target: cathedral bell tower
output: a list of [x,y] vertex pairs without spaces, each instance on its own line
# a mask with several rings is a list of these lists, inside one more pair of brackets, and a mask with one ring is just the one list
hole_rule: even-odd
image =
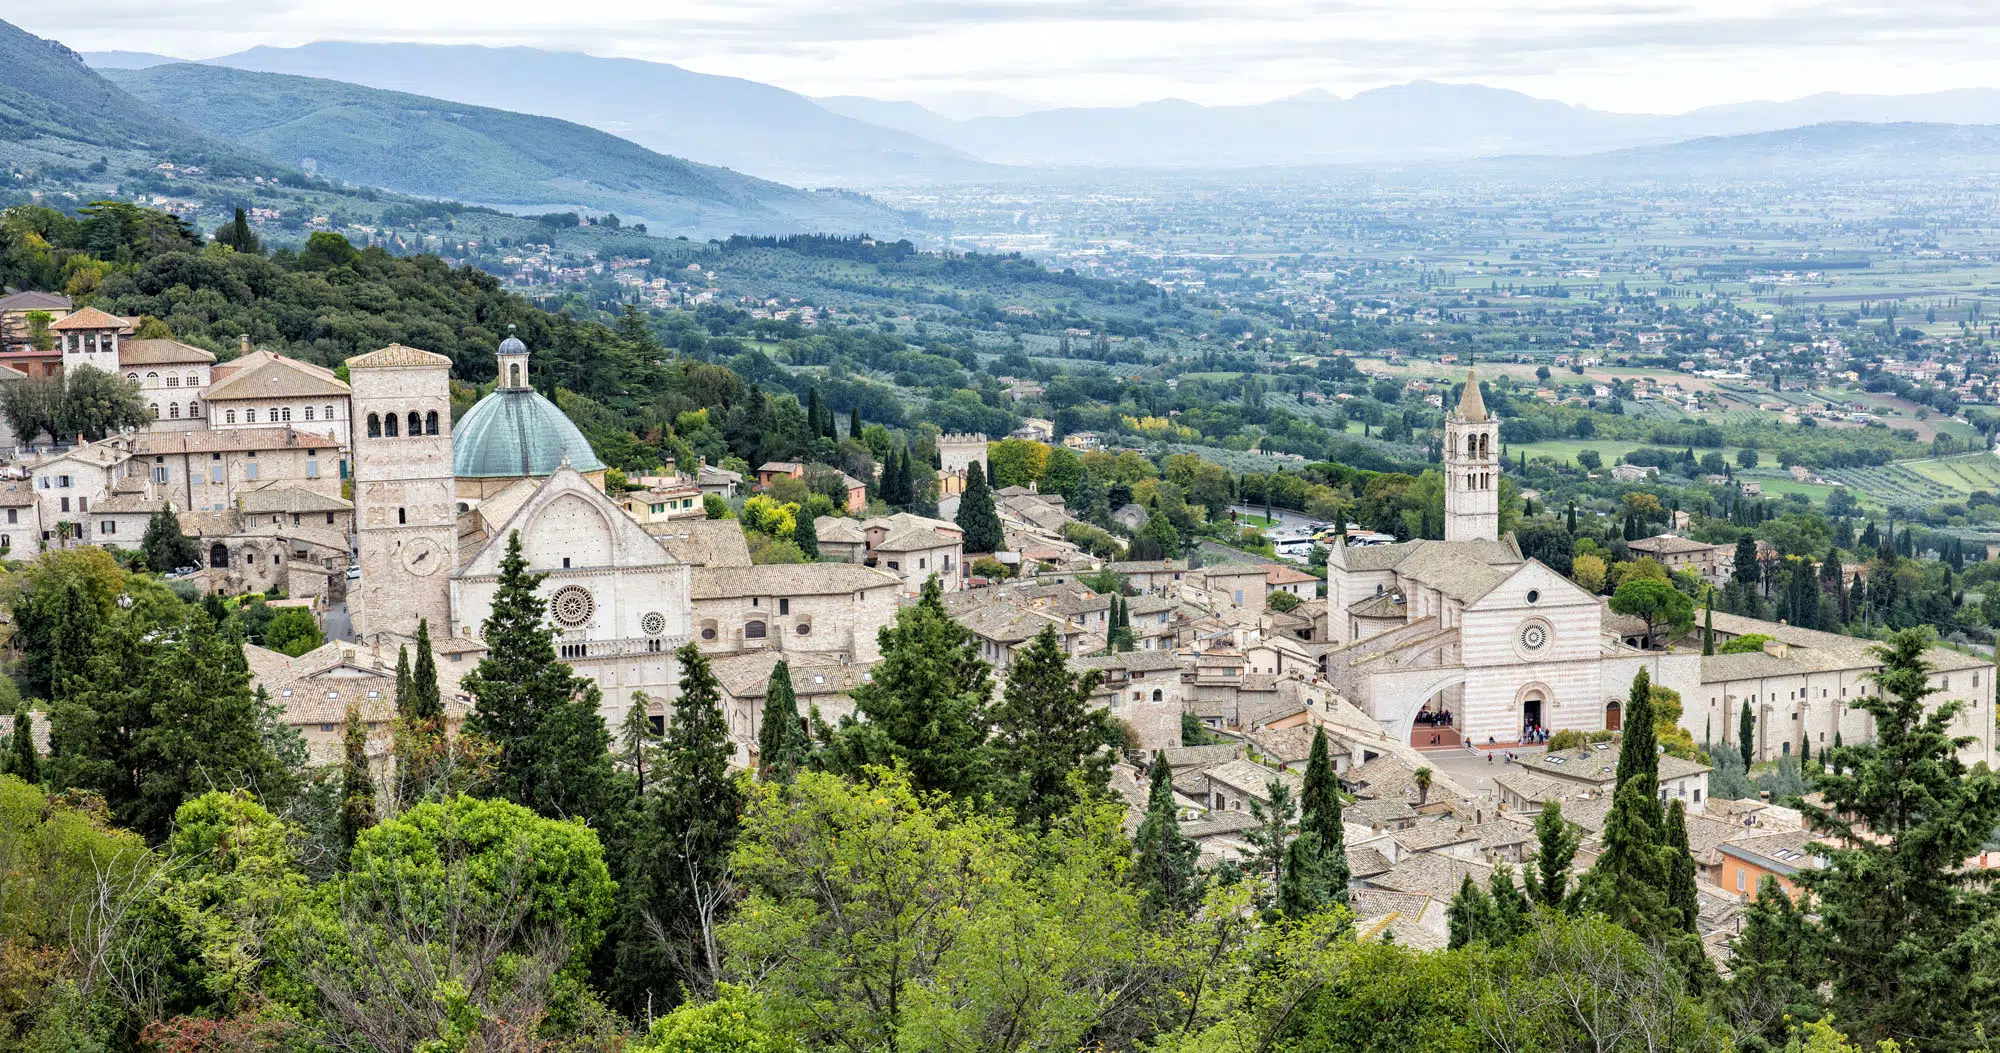
[[1498,540],[1499,463],[1496,451],[1499,444],[1497,423],[1490,418],[1481,395],[1475,369],[1469,371],[1458,406],[1446,418],[1444,460],[1446,490],[1444,535],[1446,541]]
[[457,564],[457,517],[449,388],[450,358],[413,348],[393,345],[347,360],[352,392],[353,503],[360,574],[358,605],[350,595],[356,636],[368,641],[385,633],[414,637],[420,621],[427,620],[434,640],[453,636],[450,577]]

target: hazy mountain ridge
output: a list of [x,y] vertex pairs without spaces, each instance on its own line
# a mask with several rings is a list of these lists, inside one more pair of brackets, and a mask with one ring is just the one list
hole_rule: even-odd
[[697,236],[814,231],[893,234],[911,225],[908,216],[852,195],[817,194],[660,154],[615,136],[574,123],[334,81],[195,64],[174,64],[138,70],[106,70],[105,77],[145,101],[171,110],[209,133],[282,162],[349,182],[403,193],[520,210],[618,212],[626,221],[645,220],[656,232]]
[[802,95],[757,82],[697,73],[666,64],[524,48],[398,44],[315,43],[295,48],[255,48],[208,63],[248,70],[317,77],[577,122],[628,139],[652,150],[787,183],[803,185],[944,178],[977,174],[989,167],[957,151],[911,134],[835,114]]

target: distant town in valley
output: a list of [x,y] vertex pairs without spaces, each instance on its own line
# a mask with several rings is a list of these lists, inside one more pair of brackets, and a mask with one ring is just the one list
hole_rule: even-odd
[[550,49],[352,43],[258,48],[196,63],[143,52],[83,52],[0,21],[0,1053],[871,1053],[882,1050],[1880,1052],[1985,1049],[2000,1020],[1990,873],[2000,865],[2000,91],[1825,96],[1641,117],[1430,80],[1248,105],[1081,106],[970,117]]

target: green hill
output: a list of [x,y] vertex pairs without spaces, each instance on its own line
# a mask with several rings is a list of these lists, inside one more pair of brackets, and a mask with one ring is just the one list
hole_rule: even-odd
[[810,192],[653,152],[626,140],[570,122],[314,78],[251,72],[207,65],[173,64],[138,70],[106,70],[104,76],[139,100],[172,112],[207,133],[288,165],[344,181],[407,194],[534,212],[575,209],[646,222],[653,232],[702,236],[807,231],[889,234],[911,227],[909,218],[859,195]]
[[225,167],[236,172],[276,174],[279,167],[164,114],[119,89],[86,66],[81,56],[58,42],[42,39],[0,20],[0,160],[32,166],[76,160],[84,156],[139,155],[179,163]]

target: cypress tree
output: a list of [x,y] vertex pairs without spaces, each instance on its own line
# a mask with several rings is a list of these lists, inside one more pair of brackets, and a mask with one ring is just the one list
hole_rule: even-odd
[[900,477],[898,487],[904,505],[914,505],[917,500],[917,493],[913,451],[906,445],[903,449],[899,462]]
[[1738,746],[1746,773],[1753,763],[1754,757],[1753,739],[1755,726],[1754,716],[1749,702],[1746,698],[1741,708],[1739,719]]
[[818,561],[821,557],[817,538],[815,521],[807,509],[801,507],[796,514],[792,539],[809,561]]
[[725,875],[740,827],[743,793],[728,768],[733,749],[721,707],[721,688],[706,657],[692,641],[674,652],[681,670],[680,693],[665,738],[657,788],[635,839],[621,886],[620,939],[611,986],[616,998],[636,1017],[674,1007],[686,993],[710,992],[721,970],[714,933],[726,903]]
[[1323,727],[1316,730],[1301,791],[1299,834],[1288,848],[1284,880],[1280,889],[1280,909],[1289,917],[1302,917],[1334,903],[1346,904],[1349,868],[1344,849],[1342,807]]
[[1646,786],[1658,788],[1658,744],[1648,671],[1642,667],[1635,676],[1631,686],[1623,723],[1616,775],[1618,786],[1635,776],[1642,777]]
[[1580,842],[1580,836],[1562,815],[1559,800],[1551,799],[1545,802],[1535,821],[1538,848],[1531,860],[1532,870],[1526,876],[1532,898],[1540,905],[1552,910],[1563,910],[1569,905],[1568,872]]
[[1004,543],[1002,529],[980,462],[975,461],[968,467],[966,488],[962,495],[955,522],[963,532],[963,548],[966,553],[990,553],[1000,550]]
[[1713,619],[1713,589],[1706,594],[1705,609],[1705,617],[1703,635],[1703,656],[1711,656],[1715,655]]
[[415,639],[417,653],[411,675],[412,698],[407,711],[414,718],[438,723],[441,732],[445,717],[432,642],[427,619],[421,619]]
[[1493,927],[1492,919],[1493,905],[1487,894],[1466,874],[1462,879],[1461,886],[1448,906],[1448,949],[1459,949],[1487,939]]
[[350,703],[346,711],[340,821],[343,861],[362,832],[376,822],[375,790],[367,755],[367,731],[358,707]]
[[1156,756],[1150,784],[1146,813],[1135,835],[1137,859],[1132,875],[1148,917],[1155,920],[1191,915],[1201,898],[1201,881],[1196,866],[1200,848],[1181,833],[1172,784],[1172,769],[1163,756]]
[[787,661],[781,660],[775,664],[769,677],[758,737],[759,753],[758,776],[761,780],[789,783],[803,764],[809,746],[797,709],[796,695]]
[[[1672,905],[1668,895],[1668,877],[1660,842],[1660,813],[1656,785],[1648,785],[1640,775],[1620,781],[1604,826],[1602,853],[1584,879],[1582,892],[1590,908],[1645,939],[1663,935]],[[1675,912],[1671,919],[1672,927],[1678,928],[1680,916]]]
[[620,730],[619,749],[621,758],[632,770],[636,794],[642,799],[650,786],[648,779],[653,765],[659,736],[654,733],[649,712],[649,700],[643,692],[634,691]]
[[33,740],[33,712],[23,706],[15,714],[9,754],[5,762],[4,771],[32,784],[40,783],[40,759]]
[[1699,935],[1699,904],[1695,881],[1695,864],[1689,849],[1684,802],[1676,799],[1669,806],[1666,813],[1662,850],[1665,854],[1664,863],[1667,869],[1669,905],[1677,914],[1682,930],[1690,935]]
[[807,410],[807,434],[809,438],[817,438],[823,434],[825,423],[823,419],[824,410],[820,394],[816,386],[809,388],[809,398]]
[[1504,943],[1527,931],[1529,924],[1530,904],[1515,882],[1512,868],[1504,864],[1494,866],[1489,878],[1490,900],[1492,906],[1489,942],[1496,944]]
[[861,439],[863,427],[858,405],[850,408],[849,423],[849,437],[858,443]]
[[990,723],[991,667],[979,657],[979,640],[945,611],[939,579],[934,575],[926,580],[919,602],[899,609],[895,623],[879,631],[881,657],[871,671],[871,679],[851,692],[860,720],[843,723],[835,744],[839,769],[853,775],[865,764],[900,764],[908,767],[913,787],[923,792],[945,792],[969,798],[986,786],[984,745]]
[[1099,670],[1072,672],[1053,626],[1045,626],[1018,656],[1009,672],[1002,697],[992,714],[994,736],[989,745],[996,803],[1013,811],[1016,822],[1023,830],[1046,830],[1071,811],[1082,798],[1078,791],[1100,795],[1108,783],[1113,751],[1123,741],[1105,710],[1090,704],[1101,677]]
[[1568,505],[1566,527],[1567,532],[1574,537],[1577,529],[1576,507],[1572,500]]
[[610,826],[621,807],[615,788],[617,780],[609,753],[609,734],[600,715],[598,686],[556,658],[553,631],[545,620],[546,602],[536,592],[545,575],[528,572],[518,530],[510,534],[490,612],[481,632],[489,653],[461,684],[477,701],[465,729],[496,747],[493,780],[495,795],[554,819],[584,818],[600,826]]

